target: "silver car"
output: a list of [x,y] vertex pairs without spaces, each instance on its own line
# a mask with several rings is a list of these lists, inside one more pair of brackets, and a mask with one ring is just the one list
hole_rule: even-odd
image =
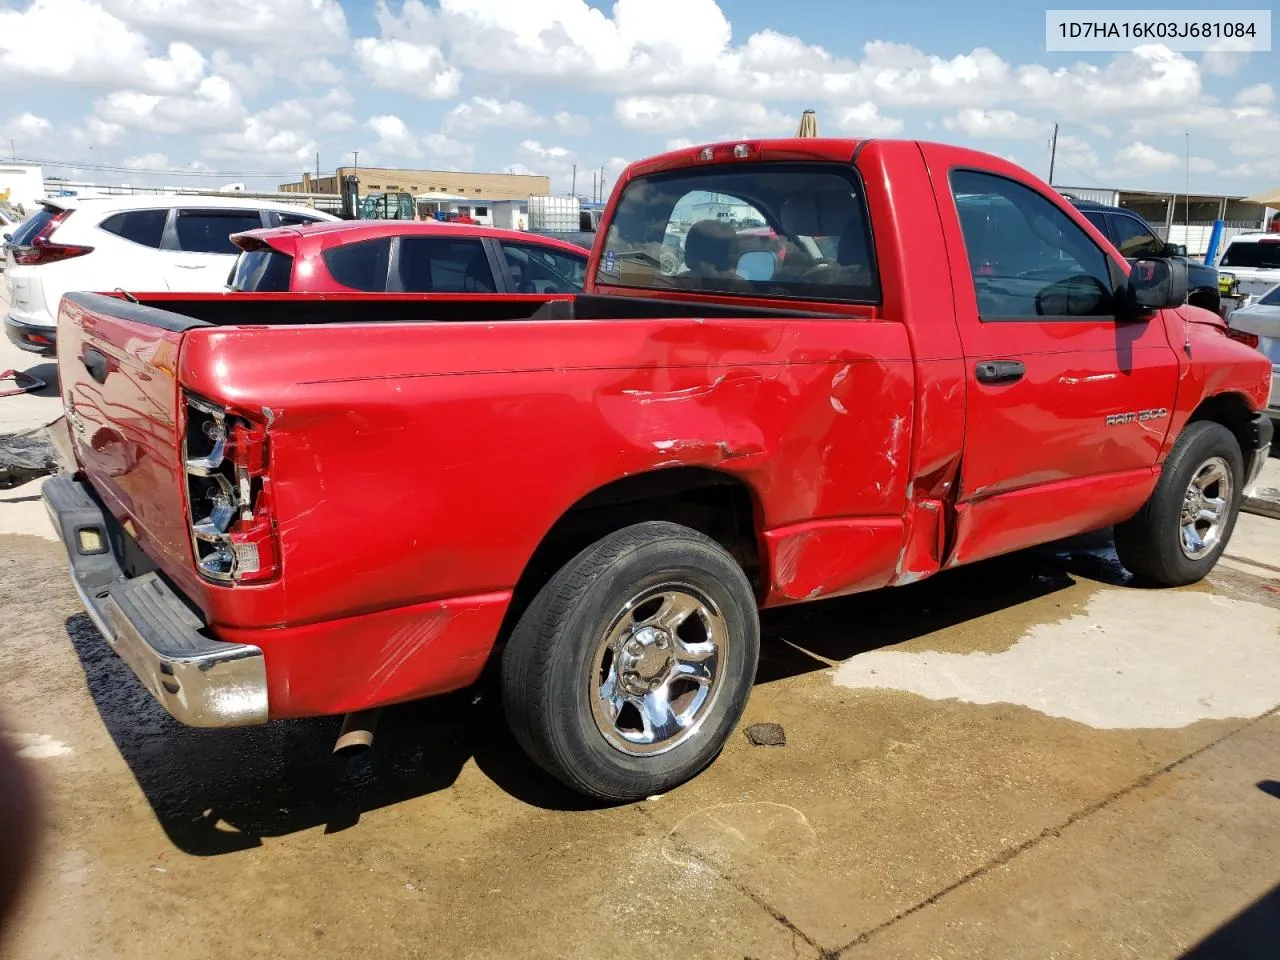
[[1228,318],[1228,324],[1233,332],[1257,339],[1256,348],[1272,361],[1272,386],[1268,412],[1274,417],[1280,417],[1280,389],[1277,385],[1280,380],[1280,284],[1276,284],[1248,306],[1233,311]]

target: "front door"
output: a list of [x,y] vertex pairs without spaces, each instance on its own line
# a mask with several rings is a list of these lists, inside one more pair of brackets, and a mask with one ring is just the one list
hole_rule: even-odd
[[953,562],[965,562],[1108,525],[1134,513],[1149,494],[1176,391],[1178,363],[1159,314],[1117,320],[1117,296],[1125,271],[1060,205],[1024,183],[990,171],[952,168],[938,186],[945,229],[958,238],[965,257],[953,259],[958,321],[968,377],[966,423]]

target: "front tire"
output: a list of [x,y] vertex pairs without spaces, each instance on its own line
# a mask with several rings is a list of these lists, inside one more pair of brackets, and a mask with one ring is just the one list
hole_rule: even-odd
[[1155,490],[1138,514],[1115,528],[1116,551],[1122,564],[1138,578],[1163,586],[1181,586],[1199,581],[1211,571],[1226,547],[1235,525],[1243,495],[1244,465],[1238,441],[1223,425],[1201,420],[1188,425],[1174,445]]
[[515,739],[539,766],[577,792],[605,801],[628,801],[663,792],[696,775],[718,754],[746,705],[758,661],[759,625],[752,589],[741,568],[721,546],[693,529],[666,522],[645,522],[615,532],[578,554],[554,575],[520,618],[502,656],[503,703]]

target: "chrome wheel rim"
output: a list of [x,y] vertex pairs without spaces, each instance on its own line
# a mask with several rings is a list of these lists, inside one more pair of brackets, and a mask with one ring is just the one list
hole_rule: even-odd
[[1229,464],[1222,457],[1213,457],[1203,463],[1194,474],[1185,494],[1180,516],[1180,543],[1182,551],[1188,559],[1197,560],[1204,558],[1219,544],[1227,519],[1232,496],[1232,478]]
[[668,583],[647,589],[628,601],[601,636],[592,661],[591,706],[597,729],[613,747],[629,755],[650,756],[670,751],[696,734],[719,695],[729,639],[726,621],[714,603],[699,589],[683,583]]

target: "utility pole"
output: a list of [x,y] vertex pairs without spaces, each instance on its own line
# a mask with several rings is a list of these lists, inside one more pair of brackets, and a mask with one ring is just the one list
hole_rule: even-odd
[[592,199],[594,203],[597,198],[598,181],[596,172],[593,169],[592,176]]
[[[1185,132],[1186,154],[1186,169],[1184,219],[1184,226],[1189,229],[1190,222],[1189,209],[1190,202],[1189,193],[1189,180],[1190,176],[1189,157],[1189,131]],[[1185,238],[1183,243],[1190,243]]]
[[576,163],[572,166],[571,196],[576,196]]
[[1048,183],[1051,187],[1053,184],[1056,155],[1056,147],[1058,136],[1059,124],[1055,121],[1051,144],[1051,152]]
[[358,171],[358,150],[353,152],[353,170]]
[[320,156],[317,150],[315,157],[315,175],[317,182],[320,178]]

